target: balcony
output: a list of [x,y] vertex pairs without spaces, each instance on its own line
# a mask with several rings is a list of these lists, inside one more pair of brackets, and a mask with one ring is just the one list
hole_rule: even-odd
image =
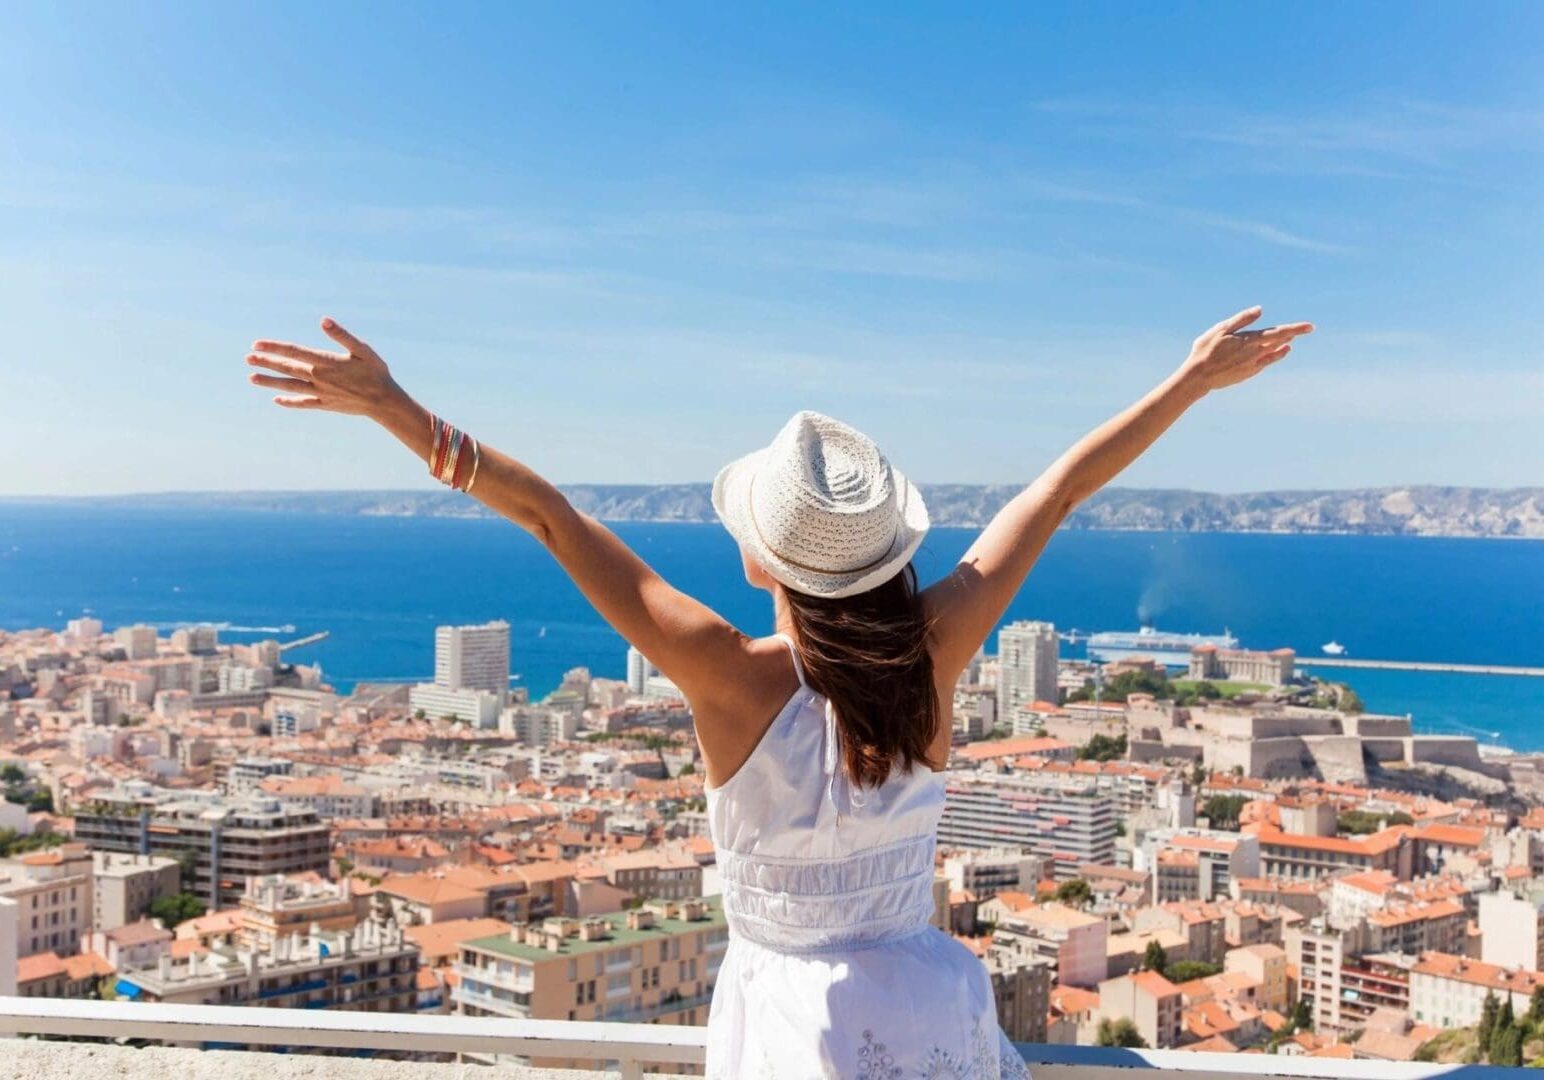
[[[597,1076],[641,1080],[645,1068],[702,1065],[706,1031],[701,1027],[213,1006],[193,1006],[0,997],[0,1028],[14,1034],[156,1040],[185,1045],[139,1049],[111,1044],[23,1041],[6,1047],[8,1076],[111,1076],[129,1080],[163,1080],[166,1076],[253,1080],[320,1075],[328,1080],[473,1080],[477,1067],[412,1061],[362,1061],[348,1055],[315,1060],[302,1067],[291,1058],[256,1052],[187,1049],[191,1045],[240,1045],[432,1054],[505,1055],[589,1063],[601,1073],[506,1066],[488,1070],[489,1077],[522,1080],[588,1080]],[[1492,1067],[1389,1063],[1258,1055],[1233,1055],[1025,1045],[1020,1048],[1036,1080],[1180,1080],[1229,1080],[1240,1076],[1336,1080],[1504,1080],[1519,1071]]]

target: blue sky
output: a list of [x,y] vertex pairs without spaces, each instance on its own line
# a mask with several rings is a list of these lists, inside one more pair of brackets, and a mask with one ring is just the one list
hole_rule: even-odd
[[924,481],[1027,481],[1073,438],[1162,379],[1206,324],[1257,301],[1270,319],[1313,319],[1321,330],[1265,378],[1205,401],[1119,482],[1216,490],[1423,483],[1544,484],[1544,246],[1544,5],[1017,5],[949,13],[943,6],[515,5],[266,5],[6,4],[0,27],[0,493],[82,493],[180,489],[426,487],[434,483],[391,438],[360,419],[279,410],[245,381],[244,350],[255,336],[314,338],[317,317],[331,313],[379,347],[403,383],[430,406],[560,481],[705,481],[724,460],[765,441],[795,409],[820,408],[869,430],[907,472]]

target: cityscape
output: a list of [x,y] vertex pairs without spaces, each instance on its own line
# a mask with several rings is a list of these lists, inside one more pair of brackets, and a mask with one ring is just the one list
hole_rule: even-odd
[[70,4],[23,0],[0,6],[0,1080],[1492,1080],[1544,1064],[1544,354],[1538,333],[1544,206],[1544,3],[1062,4]]
[[[215,625],[112,627],[84,616],[61,627],[0,633],[0,844],[0,992],[23,997],[703,1025],[728,938],[691,712],[674,685],[633,648],[620,681],[575,668],[540,701],[512,685],[509,623],[437,627],[432,682],[359,684],[339,694],[316,667],[286,661],[287,641],[225,642]],[[1012,1041],[1406,1061],[1531,1061],[1544,1000],[1544,804],[1538,758],[1482,746],[1469,736],[1417,734],[1409,716],[1369,714],[1348,686],[1307,675],[1291,649],[1247,650],[1229,636],[1103,635],[1095,659],[1068,659],[1052,623],[1018,620],[999,629],[996,655],[977,655],[953,694],[953,747],[935,858],[933,923],[967,945],[989,973],[1001,1024]],[[558,1057],[529,1065],[586,1067]]]

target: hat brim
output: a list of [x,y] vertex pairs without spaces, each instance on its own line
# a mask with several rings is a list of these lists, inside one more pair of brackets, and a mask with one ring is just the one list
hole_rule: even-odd
[[901,508],[901,521],[889,551],[878,564],[854,573],[828,573],[793,565],[768,548],[759,535],[750,513],[750,481],[769,451],[765,447],[723,466],[713,481],[711,497],[713,507],[731,535],[776,580],[787,587],[809,595],[833,598],[855,595],[876,587],[900,572],[913,557],[930,529],[930,519],[920,491],[906,476],[892,466],[891,474]]

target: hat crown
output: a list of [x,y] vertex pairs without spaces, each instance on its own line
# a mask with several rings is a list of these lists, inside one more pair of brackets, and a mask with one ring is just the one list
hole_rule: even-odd
[[872,439],[848,425],[819,413],[804,411],[794,415],[774,439],[752,481],[750,498],[753,521],[764,543],[782,558],[804,568],[829,573],[849,573],[867,568],[886,558],[894,544],[902,521],[891,465]]

